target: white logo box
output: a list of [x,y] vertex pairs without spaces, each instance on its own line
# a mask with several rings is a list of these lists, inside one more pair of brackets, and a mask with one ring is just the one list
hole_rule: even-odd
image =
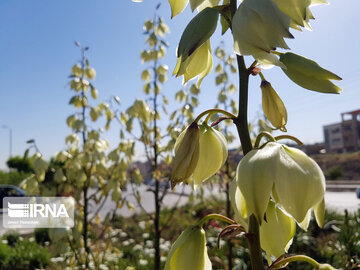
[[75,200],[71,197],[5,197],[3,200],[3,227],[6,228],[70,228],[74,226],[74,214]]

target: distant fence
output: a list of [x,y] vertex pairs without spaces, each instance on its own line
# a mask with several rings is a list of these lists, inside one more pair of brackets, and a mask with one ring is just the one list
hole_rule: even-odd
[[358,188],[360,188],[360,180],[327,180],[326,183],[326,189],[330,191],[346,191],[344,190],[350,191],[354,191]]

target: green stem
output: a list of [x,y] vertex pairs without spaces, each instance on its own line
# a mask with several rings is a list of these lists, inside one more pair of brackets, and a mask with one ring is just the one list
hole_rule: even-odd
[[240,141],[244,155],[245,155],[252,150],[252,146],[249,132],[248,127],[248,119],[247,115],[248,105],[248,91],[249,77],[250,73],[246,67],[245,62],[243,56],[237,55],[237,59],[239,74],[239,86],[240,84],[239,91],[240,91],[239,96],[239,111],[238,115],[234,121],[239,135]]
[[197,224],[199,226],[204,226],[202,225],[208,221],[208,220],[213,219],[226,222],[230,224],[235,224],[237,223],[233,220],[229,218],[219,214],[209,214],[202,218]]
[[195,122],[197,123],[202,117],[208,114],[212,114],[211,115],[216,113],[220,113],[225,115],[232,119],[235,119],[236,117],[236,116],[229,112],[221,109],[210,109],[208,110],[207,110],[199,114],[194,121]]
[[272,135],[271,133],[263,131],[264,132],[262,132],[257,136],[254,146],[256,149],[259,146],[260,142],[263,137],[267,137],[269,140],[270,141],[275,142],[276,140]]
[[[245,155],[252,150],[252,146],[248,126],[248,118],[247,114],[248,106],[248,93],[249,79],[250,71],[246,67],[245,62],[243,56],[237,55],[237,60],[239,75],[239,113],[236,119],[234,119],[234,124],[236,125],[244,155]],[[259,225],[254,215],[252,214],[249,219],[249,231],[247,235],[249,246],[252,270],[264,270],[264,264],[263,260],[260,246]],[[230,0],[231,15],[233,17],[237,9],[237,0]]]
[[308,263],[312,265],[316,270],[319,266],[319,263],[315,260],[312,258],[305,255],[295,255],[290,257],[282,259],[270,267],[270,269],[277,269],[276,266],[280,266],[286,264],[296,261],[303,261]]
[[266,80],[262,72],[259,72],[259,76],[260,76],[262,81],[266,81]]
[[281,56],[283,53],[276,51],[272,51],[270,52],[276,55]]
[[207,124],[211,117],[214,113],[209,113],[205,119],[204,122],[204,124]]

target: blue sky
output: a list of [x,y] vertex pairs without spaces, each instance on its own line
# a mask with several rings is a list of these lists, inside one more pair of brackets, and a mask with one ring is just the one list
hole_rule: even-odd
[[[142,69],[147,67],[141,64],[139,55],[144,46],[145,37],[142,33],[142,26],[144,21],[153,17],[155,5],[160,1],[145,0],[141,3],[134,3],[129,0],[86,1],[59,0],[55,1],[35,0],[0,0],[0,125],[9,125],[13,131],[13,154],[23,155],[27,139],[35,139],[46,158],[50,158],[55,152],[63,149],[65,136],[70,132],[65,123],[66,117],[74,111],[67,103],[72,94],[68,89],[67,84],[71,66],[79,59],[79,51],[74,45],[74,39],[90,47],[89,53],[90,63],[97,71],[95,84],[99,91],[99,101],[106,100],[112,95],[119,95],[123,108],[128,107],[134,99],[143,96],[140,75]],[[286,41],[294,52],[311,58],[324,67],[340,75],[344,80],[338,84],[344,89],[341,95],[326,95],[302,89],[293,83],[277,68],[266,70],[264,74],[281,96],[288,110],[288,132],[309,143],[322,141],[322,125],[339,121],[341,112],[360,109],[360,69],[358,64],[360,60],[360,37],[358,33],[360,1],[354,0],[330,0],[331,4],[326,6],[317,6],[312,8],[316,20],[312,22],[313,31],[293,32],[295,39]],[[175,50],[181,34],[192,15],[188,7],[185,12],[170,20],[170,10],[167,1],[161,0],[162,4],[159,12],[171,29],[171,33],[167,39],[171,45],[163,63],[169,65],[171,72],[175,64]],[[213,76],[208,76],[202,84],[201,104],[198,111],[206,109],[216,102],[217,92]],[[250,78],[249,113],[250,119],[254,119],[261,107],[260,78]],[[8,130],[0,128],[0,168],[4,168],[9,151]],[[162,90],[173,100],[174,93],[181,88],[181,79],[171,78]],[[219,28],[212,39],[212,47],[215,48],[223,40],[230,51],[232,46],[230,34],[220,37]],[[114,146],[118,141],[118,129],[115,124],[106,136]],[[236,78],[231,79],[237,83]]]

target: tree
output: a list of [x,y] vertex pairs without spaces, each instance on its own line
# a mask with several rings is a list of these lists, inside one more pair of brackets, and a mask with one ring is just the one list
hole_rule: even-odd
[[19,172],[23,172],[27,173],[32,172],[32,168],[30,162],[30,161],[27,157],[13,156],[15,157],[10,157],[7,161],[7,165],[10,169],[14,169]]
[[[111,218],[115,215],[116,209],[121,207],[126,203],[126,198],[121,197],[121,189],[125,188],[128,179],[136,178],[136,171],[128,171],[134,152],[134,142],[130,140],[122,140],[116,148],[109,151],[109,142],[102,137],[103,128],[99,120],[103,120],[105,130],[109,129],[115,115],[111,103],[120,104],[119,97],[113,97],[111,102],[94,103],[98,96],[98,92],[92,81],[96,75],[95,69],[90,66],[89,60],[86,56],[86,51],[90,48],[82,46],[76,41],[81,53],[81,60],[71,68],[69,87],[74,93],[69,102],[76,111],[65,120],[73,132],[65,138],[67,149],[58,152],[50,163],[44,160],[38,149],[32,157],[34,173],[23,182],[22,186],[27,190],[28,194],[40,194],[44,196],[73,196],[76,202],[75,226],[70,229],[51,229],[49,233],[52,241],[56,243],[56,250],[61,253],[67,252],[64,261],[65,266],[78,267],[82,269],[88,269],[91,264],[98,270],[102,264],[109,266],[115,262],[107,261],[106,254],[112,253],[116,254],[120,251],[113,247],[111,236],[112,230],[110,224]],[[106,212],[102,219],[99,214],[109,196],[115,203],[117,208],[112,212]],[[103,246],[96,242],[98,237],[105,242]]]

